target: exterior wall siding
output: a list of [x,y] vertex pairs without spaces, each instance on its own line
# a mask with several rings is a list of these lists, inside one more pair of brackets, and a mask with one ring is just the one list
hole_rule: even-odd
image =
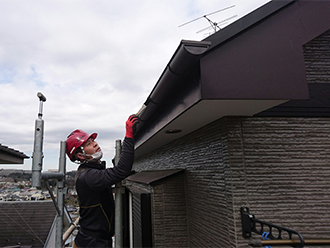
[[[225,117],[200,129],[192,134],[171,143],[135,161],[134,167],[135,171],[172,169],[177,168],[185,169],[185,190],[187,209],[187,219],[189,242],[188,247],[247,247],[248,240],[243,239],[242,235],[240,213],[240,207],[249,207],[251,212],[259,219],[299,231],[306,238],[329,238],[330,232],[327,226],[330,218],[330,169],[328,165],[330,158],[330,118],[309,118],[271,117],[267,118],[255,117]],[[252,236],[256,238],[261,238],[257,235]]]
[[134,169],[138,171],[157,169],[161,170],[166,169],[182,168],[186,169],[186,198],[188,225],[189,247],[202,247],[213,246],[216,244],[223,244],[232,246],[235,235],[234,230],[228,227],[234,225],[232,209],[232,194],[228,188],[230,188],[230,172],[228,164],[228,157],[225,125],[213,125],[209,127],[207,132],[199,131],[183,139],[178,140],[135,161],[134,165]]
[[[326,238],[330,236],[328,225],[330,218],[330,122],[329,113],[330,53],[330,30],[309,42],[303,47],[306,70],[306,75],[310,90],[310,99],[306,101],[291,101],[275,108],[262,117],[225,117],[136,160],[133,168],[138,171],[146,170],[185,169],[185,189],[189,243],[188,247],[248,247],[248,241],[242,238],[240,207],[249,207],[251,213],[259,219],[299,231],[305,239]],[[254,234],[252,238],[261,238]]]
[[[241,182],[233,180],[234,207],[236,211],[236,227],[240,227],[240,220],[237,209],[245,203],[250,208],[250,212],[255,214],[257,218],[300,231],[305,238],[324,238],[329,237],[330,232],[326,226],[330,217],[330,193],[329,195],[330,185],[329,181],[330,171],[328,164],[330,157],[329,144],[330,119],[324,118],[268,118],[264,119],[258,118],[241,118],[243,160],[239,163],[239,155],[236,163],[231,161],[231,169],[233,177],[244,181],[245,187],[241,188]],[[240,172],[243,168],[244,173]]]
[[182,172],[181,174],[161,181],[161,182],[153,187],[152,202],[153,213],[152,213],[154,237],[154,247],[188,247],[187,222],[187,217],[185,193],[184,180],[184,176]]
[[307,77],[307,81],[310,83],[330,83],[330,52],[329,54],[330,46],[330,30],[329,30],[318,37],[309,42],[303,47],[304,51],[305,64]]

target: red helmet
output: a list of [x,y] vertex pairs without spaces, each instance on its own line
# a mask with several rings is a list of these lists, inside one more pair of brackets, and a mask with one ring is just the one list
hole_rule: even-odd
[[77,160],[75,156],[74,155],[76,150],[84,144],[90,137],[94,139],[92,140],[95,140],[97,136],[97,133],[93,133],[90,135],[87,133],[81,130],[78,129],[74,131],[67,137],[66,144],[66,152],[71,161],[73,162]]

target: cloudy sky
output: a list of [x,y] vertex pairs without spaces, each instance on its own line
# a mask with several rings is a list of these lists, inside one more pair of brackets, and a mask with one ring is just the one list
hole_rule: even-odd
[[[110,161],[114,155],[115,140],[124,138],[125,130],[125,121],[130,114],[136,113],[147,98],[182,39],[189,40],[202,40],[212,33],[209,23],[204,17],[181,27],[180,25],[210,13],[218,12],[208,16],[214,22],[229,21],[221,23],[221,29],[267,2],[267,0],[157,0],[68,0],[28,0],[1,0],[0,17],[0,143],[25,153],[28,157],[32,155],[34,138],[34,125],[39,109],[39,100],[36,93],[42,92],[48,100],[43,104],[43,118],[45,122],[44,135],[44,149],[43,170],[57,169],[60,143],[73,130],[79,128],[89,133],[96,132],[100,135],[97,140],[103,149],[105,160]],[[24,165],[0,165],[1,168],[31,169],[33,159],[25,159]],[[77,165],[67,160],[67,171],[76,169]]]

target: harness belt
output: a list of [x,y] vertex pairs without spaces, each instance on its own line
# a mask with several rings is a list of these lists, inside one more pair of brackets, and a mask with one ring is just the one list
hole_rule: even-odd
[[80,226],[79,230],[82,234],[90,236],[98,239],[107,240],[112,240],[112,238],[109,233],[107,233],[96,231],[88,230],[81,227]]

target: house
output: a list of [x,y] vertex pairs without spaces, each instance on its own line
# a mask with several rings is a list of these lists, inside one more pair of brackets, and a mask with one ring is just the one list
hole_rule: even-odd
[[[144,104],[146,108],[139,115],[141,121],[137,127],[134,169],[137,173],[126,180],[128,195],[127,211],[132,220],[124,222],[129,226],[131,243],[145,248],[151,243],[153,247],[177,247],[179,237],[186,247],[248,247],[249,239],[243,236],[241,209],[247,209],[259,219],[297,231],[306,239],[323,239],[329,237],[330,203],[330,171],[329,167],[330,155],[330,1],[319,1],[282,0],[270,2],[230,25],[200,42],[182,41]],[[142,233],[141,227],[151,228],[150,237]],[[250,238],[262,239],[260,234],[252,233]],[[185,228],[175,229],[178,223]]]
[[[0,247],[34,247],[53,248],[55,246],[56,224],[57,226],[56,217],[57,213],[53,202],[49,200],[45,200],[43,201],[6,201],[0,202]],[[63,219],[64,230],[66,231],[72,221],[67,210],[65,208]]]
[[44,247],[53,223],[56,213],[54,206],[52,201],[15,201],[13,202],[0,202],[0,246],[3,247],[21,245],[21,246],[40,247]]
[[0,144],[0,164],[23,164],[24,159],[30,158],[28,156],[21,152],[12,148],[10,148],[7,146]]

